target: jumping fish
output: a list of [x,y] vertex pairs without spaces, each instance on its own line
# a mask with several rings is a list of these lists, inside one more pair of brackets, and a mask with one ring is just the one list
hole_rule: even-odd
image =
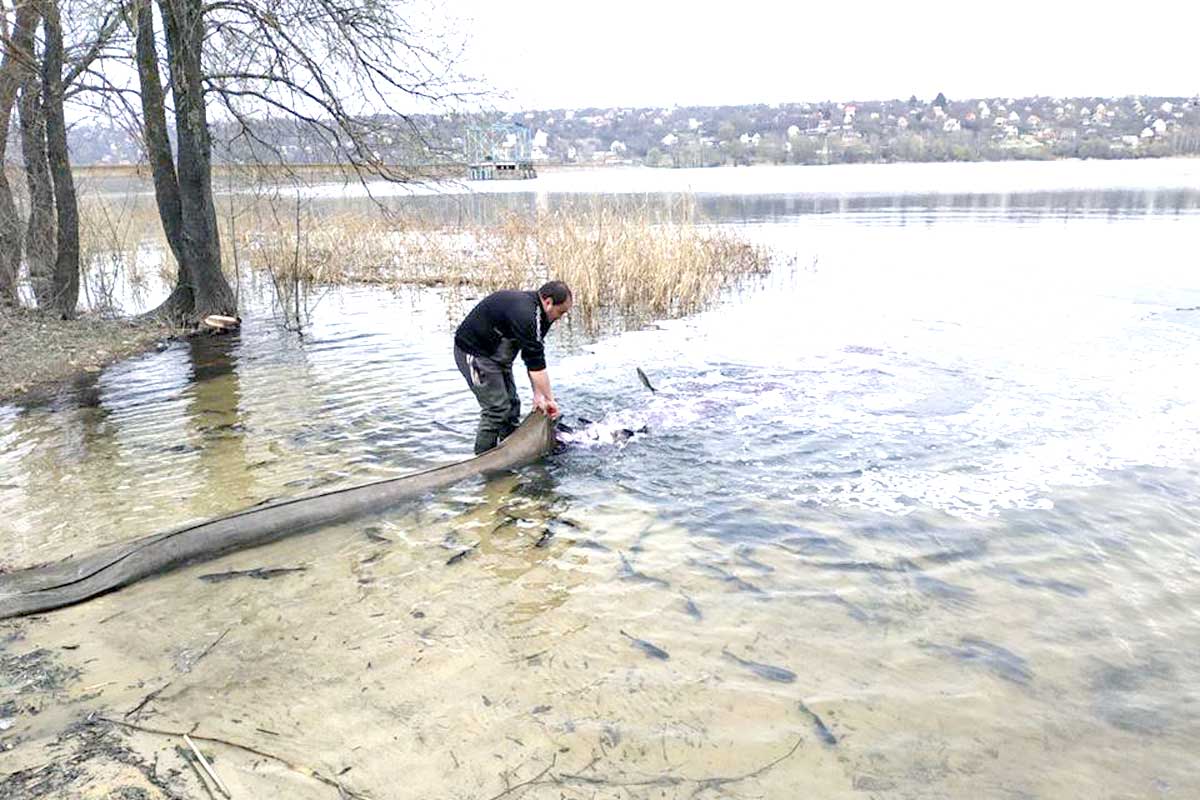
[[634,646],[641,650],[649,657],[661,660],[669,660],[670,656],[665,650],[647,641],[634,637],[622,630],[618,631],[633,643]]
[[657,390],[653,387],[645,373],[640,367],[636,367],[636,371],[639,378],[644,387],[651,391],[652,393],[656,393]]
[[736,663],[748,669],[764,679],[778,682],[789,683],[794,682],[797,677],[796,673],[784,668],[747,660],[737,656],[726,649],[721,650],[725,656]]

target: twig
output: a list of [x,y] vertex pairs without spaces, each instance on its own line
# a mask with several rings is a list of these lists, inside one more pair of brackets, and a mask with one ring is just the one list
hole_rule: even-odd
[[515,791],[522,788],[536,783],[552,769],[556,762],[558,753],[554,753],[550,764],[538,774],[532,778],[509,787],[502,792],[489,799],[490,800],[498,800],[511,794]]
[[638,781],[615,781],[600,777],[592,777],[579,774],[560,773],[555,776],[556,780],[606,786],[636,787],[653,786],[675,786],[687,783],[697,784],[696,792],[746,780],[760,775],[793,755],[803,743],[803,738],[796,741],[789,751],[757,769],[739,776],[725,777],[719,776],[707,778],[688,778],[671,775]]
[[232,798],[232,795],[221,779],[213,769],[189,735],[185,733],[182,737],[196,756],[201,766],[209,775],[222,793],[228,798]]
[[204,788],[209,797],[216,800],[214,793],[205,772],[200,767],[194,758],[186,758],[185,760],[189,762],[196,774],[199,781]]
[[191,664],[188,671],[195,667],[215,646],[221,642],[226,635],[230,632],[231,628],[228,628],[203,650]]
[[[276,755],[251,746],[220,738],[190,733],[193,739],[221,744],[273,760],[294,771],[318,781],[337,790],[341,794],[360,800],[369,800],[368,796],[351,791],[339,782],[303,765],[296,764]],[[185,732],[162,729],[139,725],[103,716],[96,716],[94,719],[138,731],[168,736],[183,736]]]
[[124,718],[127,719],[136,714],[163,691],[171,685],[173,681],[168,681],[167,683],[146,695],[139,704],[124,714]]

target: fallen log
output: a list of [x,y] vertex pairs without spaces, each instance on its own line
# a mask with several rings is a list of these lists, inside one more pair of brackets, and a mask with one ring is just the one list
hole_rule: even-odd
[[413,474],[320,494],[251,507],[227,516],[109,546],[82,557],[71,556],[60,561],[0,575],[0,619],[51,610],[90,599],[152,575],[242,549],[258,546],[281,538],[374,513],[470,477],[506,471],[532,462],[554,447],[554,422],[537,410],[497,448],[471,459]]

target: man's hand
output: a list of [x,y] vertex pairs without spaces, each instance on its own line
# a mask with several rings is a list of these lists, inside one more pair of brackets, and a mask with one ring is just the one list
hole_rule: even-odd
[[546,370],[530,371],[529,374],[533,391],[534,407],[544,412],[551,418],[556,418],[560,413],[550,385],[548,374]]
[[553,397],[539,394],[534,394],[534,404],[535,408],[541,410],[548,416],[553,419],[559,417],[559,409],[557,404]]

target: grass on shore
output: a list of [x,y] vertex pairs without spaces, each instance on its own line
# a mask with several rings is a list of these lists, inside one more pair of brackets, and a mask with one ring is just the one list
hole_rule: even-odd
[[[768,272],[772,254],[728,230],[699,221],[694,203],[687,199],[666,209],[644,205],[618,207],[600,204],[533,213],[512,213],[491,224],[472,222],[454,223],[381,212],[380,208],[246,193],[222,196],[218,209],[224,264],[230,277],[249,272],[268,276],[283,310],[295,316],[304,296],[313,288],[364,283],[395,287],[410,285],[448,287],[451,301],[501,288],[534,287],[549,279],[565,280],[575,292],[577,310],[573,317],[592,330],[603,320],[641,320],[686,315],[701,309],[740,279]],[[151,197],[87,196],[81,202],[81,251],[97,296],[88,298],[93,307],[122,311],[110,296],[118,283],[135,293],[156,278],[169,283],[175,271]]]
[[349,212],[306,214],[302,208],[286,215],[270,205],[254,207],[226,239],[227,263],[242,263],[270,272],[277,286],[360,284],[450,286],[452,299],[480,291],[536,286],[549,279],[565,280],[575,292],[577,315],[589,329],[613,315],[626,319],[677,316],[697,312],[740,278],[767,273],[770,268],[771,254],[730,232],[696,222],[690,209],[673,219],[664,219],[646,209],[618,210],[604,207],[537,214],[511,214],[496,225],[471,224],[450,226],[409,222],[401,226],[378,215]]

